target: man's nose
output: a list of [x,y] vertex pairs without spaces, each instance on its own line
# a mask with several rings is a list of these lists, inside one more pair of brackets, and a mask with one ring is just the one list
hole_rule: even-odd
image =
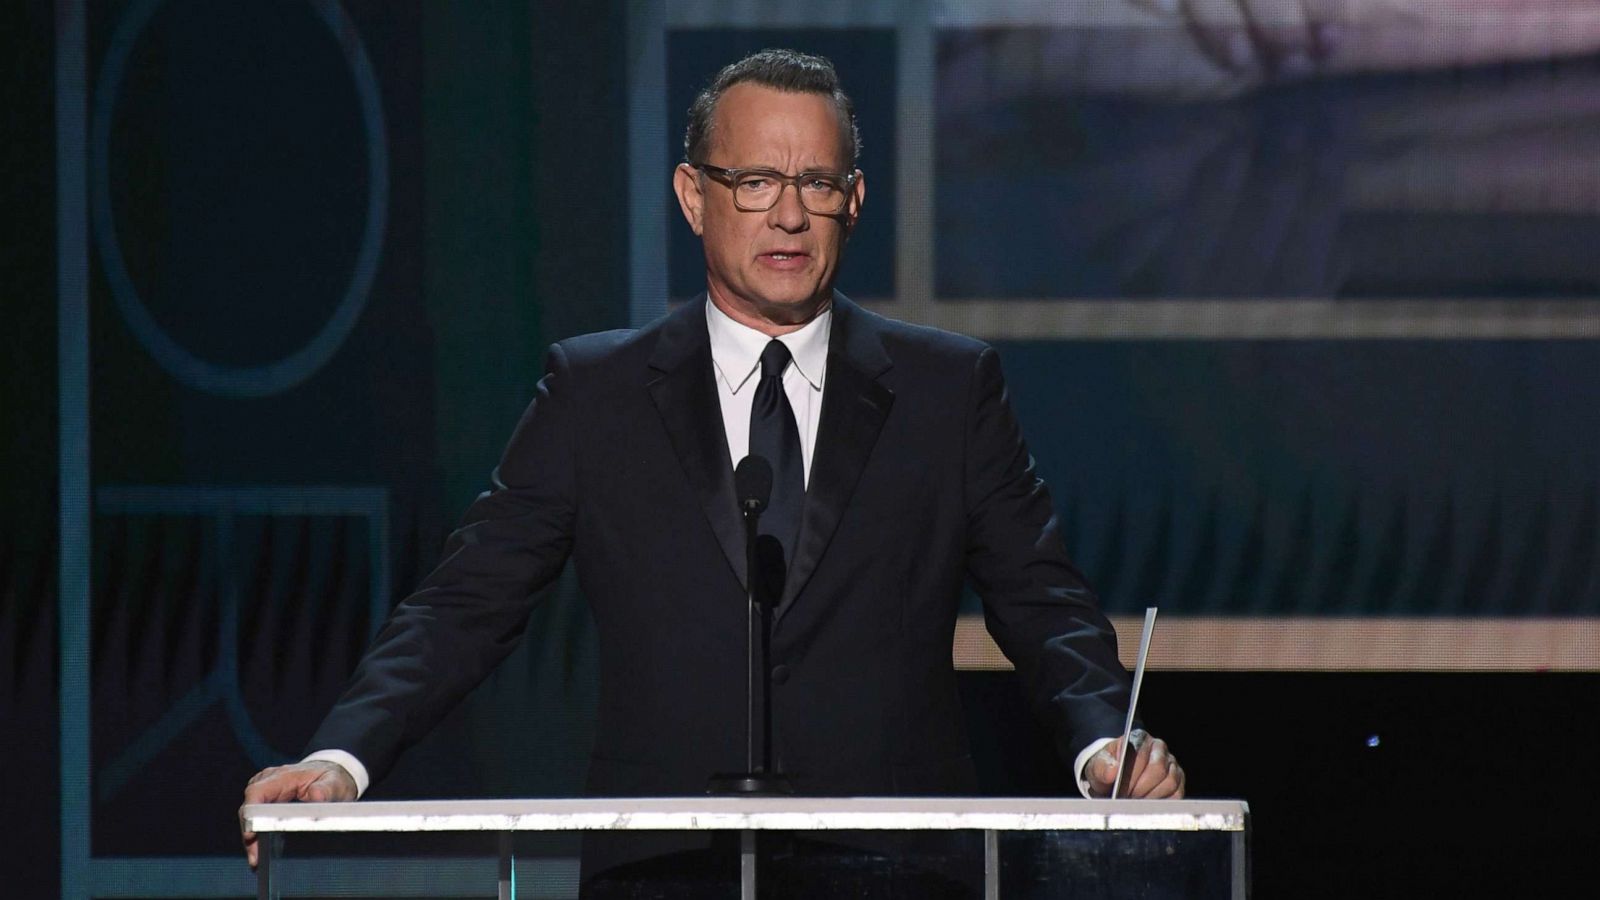
[[804,230],[808,227],[808,214],[800,200],[799,186],[794,184],[783,184],[780,189],[780,194],[777,201],[769,212],[769,224],[789,232],[796,232]]

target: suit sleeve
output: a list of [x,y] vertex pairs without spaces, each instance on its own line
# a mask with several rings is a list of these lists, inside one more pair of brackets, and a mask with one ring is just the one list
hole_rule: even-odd
[[422,737],[515,648],[526,627],[537,592],[559,575],[573,544],[575,480],[569,367],[559,344],[547,356],[546,372],[492,475],[491,488],[476,499],[446,543],[442,561],[415,592],[397,606],[355,672],[346,690],[307,745],[313,750],[338,749],[354,754],[377,782],[389,771],[401,751]]
[[967,572],[983,601],[986,627],[1015,668],[1031,708],[1051,732],[1059,757],[1069,764],[1097,738],[1120,735],[1129,700],[1130,680],[1117,655],[1115,634],[1086,581],[1067,556],[1047,487],[1039,478],[1012,412],[996,352],[986,346],[977,357],[971,384],[965,457],[965,503],[968,517]]

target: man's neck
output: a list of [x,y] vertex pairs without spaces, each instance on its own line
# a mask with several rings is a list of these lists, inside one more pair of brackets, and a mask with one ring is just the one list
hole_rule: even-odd
[[708,290],[708,298],[713,305],[735,322],[758,331],[770,337],[776,337],[800,330],[831,307],[831,290],[802,307],[784,308],[775,313],[783,318],[769,318],[758,311],[728,301],[713,287]]

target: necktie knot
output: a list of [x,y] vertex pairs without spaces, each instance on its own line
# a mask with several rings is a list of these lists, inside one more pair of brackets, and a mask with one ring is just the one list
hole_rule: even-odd
[[761,373],[761,378],[780,377],[792,357],[791,353],[783,342],[774,337],[764,349],[760,357]]

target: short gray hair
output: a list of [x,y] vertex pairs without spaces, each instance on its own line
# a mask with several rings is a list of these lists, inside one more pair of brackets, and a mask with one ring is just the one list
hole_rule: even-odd
[[735,85],[748,82],[786,92],[819,94],[829,97],[838,111],[850,168],[854,169],[859,156],[861,142],[852,101],[842,89],[836,70],[828,58],[786,49],[765,49],[724,67],[697,96],[689,108],[684,143],[685,160],[691,163],[704,163],[714,123],[715,108],[723,93]]

